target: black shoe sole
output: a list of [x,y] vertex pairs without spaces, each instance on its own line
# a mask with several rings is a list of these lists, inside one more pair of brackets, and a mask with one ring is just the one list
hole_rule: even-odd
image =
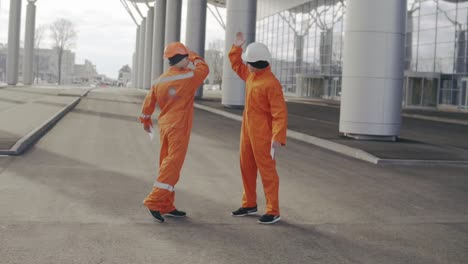
[[169,214],[164,214],[164,216],[166,216],[176,218],[183,218],[187,216],[185,215],[177,215],[171,214],[167,213]]
[[280,221],[281,219],[281,217],[279,217],[273,220],[274,221],[266,222],[261,222],[260,220],[256,222],[260,223],[258,224],[263,224],[267,225],[276,223]]
[[257,213],[259,211],[251,211],[253,212],[249,212],[245,214],[240,214],[236,215],[232,213],[230,214],[235,217],[240,217],[244,216],[253,215]]
[[150,209],[145,206],[146,209],[149,214],[154,220],[155,221],[160,223],[164,223],[165,220],[162,216],[162,219],[159,219],[153,216],[150,210]]

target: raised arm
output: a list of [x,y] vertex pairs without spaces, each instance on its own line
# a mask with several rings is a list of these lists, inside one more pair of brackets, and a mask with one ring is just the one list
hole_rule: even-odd
[[200,56],[196,53],[190,50],[189,55],[189,60],[195,65],[193,81],[195,89],[196,90],[201,85],[208,75],[209,73],[209,69],[208,65],[201,56]]
[[241,57],[242,53],[242,46],[245,42],[245,37],[244,39],[243,33],[239,32],[236,35],[236,39],[229,53],[229,57],[233,71],[235,71],[241,79],[245,81],[247,79],[249,72],[248,68],[243,62]]

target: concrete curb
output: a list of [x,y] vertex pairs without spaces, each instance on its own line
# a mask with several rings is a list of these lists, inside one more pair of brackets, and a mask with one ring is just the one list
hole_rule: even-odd
[[212,113],[226,117],[237,121],[242,121],[242,116],[230,113],[210,107],[195,103],[194,105],[196,108],[204,110]]
[[401,116],[409,118],[419,119],[432,121],[441,122],[452,124],[463,125],[467,125],[468,127],[468,121],[458,120],[453,119],[436,117],[432,116],[427,116],[415,114],[403,114],[402,112]]
[[48,120],[38,127],[34,129],[22,138],[16,142],[16,144],[9,150],[0,150],[0,155],[4,155],[17,156],[22,154],[38,140],[51,128],[64,116],[71,110],[80,102],[81,98],[77,97],[74,101],[65,107],[56,114]]
[[[288,129],[287,133],[287,137],[293,139],[310,144],[344,155],[360,160],[379,165],[455,165],[468,166],[468,161],[445,160],[414,160],[392,159],[381,159],[363,150],[351,147],[328,140],[326,140]],[[242,121],[242,117],[238,115],[233,114],[206,106],[195,103],[194,107],[203,110],[219,115],[238,121]]]
[[[327,140],[312,136],[299,132],[288,129],[287,133],[287,137],[303,142],[307,143],[326,149],[336,152],[341,153],[348,156],[368,162],[376,164],[378,163],[379,159],[373,155],[366,152],[362,150],[350,147]],[[195,107],[209,112],[229,118],[238,121],[242,121],[242,117],[238,115],[229,113],[221,110],[216,109],[195,103]]]
[[88,93],[93,89],[88,89],[84,91],[80,94],[67,93],[67,91],[63,91],[57,94],[59,96],[65,96],[76,97],[74,96],[84,97],[88,95]]
[[382,165],[420,165],[429,166],[440,165],[459,166],[468,166],[468,161],[460,160],[416,160],[384,159],[379,159],[377,163],[377,164]]
[[287,133],[287,137],[303,142],[310,144],[335,152],[354,158],[375,164],[378,164],[380,160],[379,158],[371,154],[360,149],[355,148],[347,146],[342,144],[336,143],[332,141],[326,140],[288,129]]

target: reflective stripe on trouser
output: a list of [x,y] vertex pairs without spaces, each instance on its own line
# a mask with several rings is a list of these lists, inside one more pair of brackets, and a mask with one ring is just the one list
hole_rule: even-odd
[[279,207],[279,177],[276,170],[276,162],[270,157],[271,141],[263,139],[253,138],[249,136],[247,129],[243,123],[242,128],[240,147],[240,164],[244,189],[242,200],[242,207],[252,207],[257,205],[256,187],[257,171],[260,171],[263,186],[266,199],[266,214],[278,215],[280,214]]
[[[180,176],[180,172],[186,155],[190,136],[190,130],[184,129],[168,128],[170,129],[160,129],[160,141],[161,145],[159,169],[159,174],[154,185],[151,193],[144,199],[144,205],[151,210],[158,211],[163,214],[173,211],[175,208],[174,204],[175,192],[166,187],[169,186],[174,187],[178,181]],[[160,185],[156,183],[163,183]]]

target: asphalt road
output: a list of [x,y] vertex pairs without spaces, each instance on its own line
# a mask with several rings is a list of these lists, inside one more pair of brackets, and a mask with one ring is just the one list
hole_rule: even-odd
[[[281,178],[280,195],[282,222],[272,226],[257,225],[257,216],[238,218],[231,217],[229,212],[239,207],[242,190],[238,161],[238,150],[240,123],[199,110],[195,112],[194,126],[188,154],[176,192],[176,207],[189,212],[187,219],[170,219],[164,224],[154,223],[140,203],[150,190],[157,171],[159,142],[152,142],[137,122],[142,95],[132,90],[100,89],[93,91],[86,97],[26,154],[20,157],[0,157],[0,263],[217,263],[393,263],[466,263],[468,254],[468,167],[446,166],[378,166],[345,157],[299,142],[291,141],[278,154],[278,170]],[[258,185],[260,213],[265,207],[260,180]]]

